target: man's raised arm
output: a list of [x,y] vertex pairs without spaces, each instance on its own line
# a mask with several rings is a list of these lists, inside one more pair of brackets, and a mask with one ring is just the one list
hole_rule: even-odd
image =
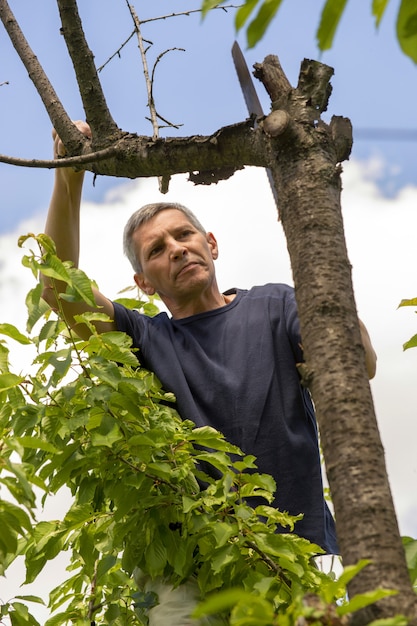
[[[55,180],[45,228],[45,233],[52,238],[56,246],[58,256],[63,261],[70,261],[78,268],[79,254],[80,206],[84,175],[83,171],[78,172],[71,168],[56,168],[55,173]],[[83,302],[71,303],[61,300],[62,309],[70,326],[82,337],[87,337],[90,333],[88,328],[84,325],[76,325],[73,316],[93,309]],[[94,293],[98,309],[112,318],[114,313],[112,302],[96,291]],[[51,307],[58,308],[50,278],[43,276],[42,280],[44,285],[43,296]],[[53,134],[55,158],[65,155],[65,148],[54,129]],[[108,323],[95,323],[99,332],[103,332],[117,329],[112,321]],[[76,125],[87,137],[91,137],[90,127],[85,122],[77,121]],[[64,290],[65,286],[57,284],[58,291]]]

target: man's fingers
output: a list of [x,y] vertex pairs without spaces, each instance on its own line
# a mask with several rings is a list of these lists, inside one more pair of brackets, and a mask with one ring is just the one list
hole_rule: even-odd
[[[66,156],[66,151],[65,147],[58,134],[54,127],[52,130],[52,136],[54,144],[54,158]],[[78,120],[73,122],[80,132],[82,132],[87,138],[91,139],[92,136],[90,127],[87,123],[81,120]]]

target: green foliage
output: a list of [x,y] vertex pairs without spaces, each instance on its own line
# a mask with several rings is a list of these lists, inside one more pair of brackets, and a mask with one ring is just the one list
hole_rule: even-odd
[[[260,41],[276,15],[283,0],[244,0],[236,12],[235,25],[237,33],[247,24],[246,34],[248,47],[252,48]],[[396,29],[398,41],[404,53],[417,63],[417,6],[415,0],[401,0],[397,18]],[[326,0],[322,9],[319,24],[316,35],[319,50],[323,51],[332,48],[334,38],[348,0]],[[372,0],[372,14],[378,28],[389,0]],[[203,15],[215,7],[225,4],[226,0],[219,2],[215,0],[203,0],[202,7]],[[257,9],[255,17],[250,18]]]
[[411,581],[414,588],[417,593],[417,540],[410,537],[403,537],[402,539],[405,550],[406,559]]
[[317,34],[317,41],[319,49],[323,51],[331,48],[333,44],[333,40],[342,15],[348,0],[327,0],[321,14],[320,22]]
[[[197,428],[189,421],[182,421],[175,411],[173,394],[165,393],[155,375],[139,366],[128,336],[114,332],[98,335],[93,324],[103,314],[89,313],[77,317],[93,331],[89,341],[76,339],[66,323],[59,303],[64,299],[81,299],[90,304],[93,300],[91,284],[84,274],[56,257],[53,243],[43,235],[34,238],[43,251],[24,256],[24,264],[36,274],[41,272],[67,284],[66,294],[57,294],[59,317],[45,308],[38,285],[28,294],[28,329],[40,328],[37,335],[30,338],[8,323],[0,326],[3,335],[37,351],[25,377],[10,373],[7,343],[0,342],[0,452],[0,576],[19,555],[25,559],[27,583],[34,582],[47,563],[65,551],[69,554],[68,578],[49,591],[48,605],[51,616],[44,626],[99,623],[111,625],[146,624],[146,609],[155,600],[135,583],[135,579],[165,577],[175,586],[192,579],[198,585],[204,602],[197,610],[197,615],[222,614],[229,624],[243,626],[270,624],[289,626],[313,615],[309,598],[315,598],[314,616],[343,615],[360,608],[389,593],[381,590],[345,601],[347,583],[366,563],[347,569],[338,581],[316,569],[312,559],[321,549],[296,535],[275,533],[279,525],[292,531],[296,518],[269,506],[275,486],[272,477],[256,473],[255,458],[244,455],[210,427]],[[7,616],[13,626],[39,626],[26,603],[44,601],[34,596],[19,596],[0,605],[0,621]],[[41,493],[43,502],[63,489],[71,491],[71,504],[61,519],[36,521],[36,493]],[[252,509],[244,501],[251,496],[262,496],[264,504]],[[146,310],[145,302],[136,300],[128,304]],[[207,472],[207,467],[215,468],[219,477],[215,480]]]
[[402,51],[408,56],[417,64],[417,6],[414,0],[402,0],[399,10],[397,20],[397,35]]
[[[417,334],[416,334],[403,344],[403,349],[405,350],[413,347],[417,347]],[[417,306],[417,298],[413,298],[411,299],[404,299],[400,302],[399,307],[408,306]]]

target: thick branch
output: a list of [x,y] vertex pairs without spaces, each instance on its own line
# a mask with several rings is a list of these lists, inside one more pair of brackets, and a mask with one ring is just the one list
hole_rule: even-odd
[[131,178],[159,176],[167,176],[178,173],[193,172],[204,172],[237,168],[247,165],[266,167],[267,156],[265,152],[265,137],[261,130],[255,130],[251,128],[252,121],[223,128],[210,136],[197,136],[181,138],[160,138],[154,141],[147,137],[138,137],[134,135],[128,135],[120,141],[118,151],[115,158],[95,164],[93,169],[94,173]]
[[62,23],[62,31],[74,68],[87,120],[92,130],[93,140],[110,136],[118,130],[108,108],[97,73],[94,62],[94,57],[87,44],[78,11],[77,2],[73,0],[57,0]]
[[78,130],[72,123],[42,67],[29,45],[16,20],[6,0],[0,0],[0,17],[16,51],[27,71],[29,76],[37,90],[54,127],[64,140],[69,153],[77,152],[81,152],[83,147],[87,142],[86,138]]
[[208,183],[208,172],[213,172],[212,183],[224,177],[227,171],[234,171],[245,166],[266,166],[268,158],[265,149],[265,137],[261,129],[253,130],[251,119],[243,123],[225,127],[210,136],[200,136],[154,140],[149,137],[124,133],[119,131],[116,141],[108,147],[77,157],[62,158],[54,160],[21,159],[0,154],[0,162],[27,167],[54,168],[69,166],[90,170],[97,174],[128,178],[149,177],[189,172],[204,172],[204,182]]

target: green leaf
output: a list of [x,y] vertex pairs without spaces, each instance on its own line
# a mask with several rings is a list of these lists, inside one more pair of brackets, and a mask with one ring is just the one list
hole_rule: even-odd
[[50,310],[50,308],[46,301],[41,298],[43,288],[40,282],[27,294],[26,300],[26,304],[28,311],[28,318],[26,326],[28,332],[31,332],[34,326],[43,315]]
[[235,27],[237,32],[242,28],[247,21],[250,15],[260,0],[246,0],[239,8],[236,12],[235,19]]
[[94,430],[91,435],[91,442],[94,447],[105,447],[112,448],[114,444],[122,439],[121,432],[117,424],[114,424],[113,428],[109,431],[103,434]]
[[413,337],[403,344],[403,349],[404,351],[410,348],[417,347],[417,334],[413,336]]
[[224,590],[213,594],[203,602],[199,604],[197,608],[194,611],[192,617],[198,618],[215,613],[220,613],[229,609],[241,601],[250,601],[253,597],[251,593],[240,588],[237,587]]
[[44,258],[43,262],[39,265],[39,269],[43,275],[47,276],[56,280],[64,282],[68,282],[69,280],[68,266],[63,262],[55,255],[47,254]]
[[411,299],[403,299],[398,306],[398,307],[409,306],[417,306],[417,298],[413,298]]
[[19,533],[23,534],[23,529],[29,531],[33,528],[29,517],[25,511],[19,507],[14,504],[4,500],[0,500],[0,514],[7,514],[8,520],[8,524],[14,528]]
[[373,591],[368,592],[354,596],[350,601],[336,609],[338,615],[342,616],[357,611],[366,607],[372,604],[385,597],[395,595],[399,592],[392,590],[377,589]]
[[19,385],[26,379],[11,373],[0,374],[0,391],[4,391],[10,389]]
[[281,4],[282,0],[264,0],[258,13],[254,20],[249,25],[247,29],[247,39],[248,47],[252,49],[264,35],[270,23],[275,16]]
[[218,547],[225,545],[236,531],[235,527],[223,522],[219,522],[214,526],[213,531]]
[[145,554],[146,559],[147,571],[153,576],[161,575],[164,569],[167,562],[167,554],[166,549],[159,536],[156,536],[152,541],[146,549]]
[[71,615],[70,611],[66,611],[55,615],[50,618],[46,621],[44,626],[61,626],[64,624],[68,624],[71,617]]
[[2,530],[0,536],[0,560],[3,555],[12,554],[14,555],[16,553],[18,544],[17,539],[17,533],[11,528],[10,523],[10,516],[6,515],[0,511],[0,526]]
[[26,345],[32,343],[30,339],[21,333],[16,327],[11,324],[5,323],[0,323],[0,333],[9,337],[17,341],[22,344]]
[[145,305],[145,301],[142,301],[135,298],[118,298],[113,301],[122,305],[126,308],[133,310],[140,310]]
[[380,22],[387,6],[389,1],[390,0],[373,0],[372,5],[372,13],[375,18],[376,26],[379,27]]
[[22,247],[25,242],[29,239],[33,238],[43,249],[47,253],[56,254],[56,248],[52,238],[47,235],[42,233],[37,235],[31,233],[25,236],[21,236],[18,241],[18,246]]
[[53,319],[55,320],[50,320],[45,323],[41,329],[39,333],[39,341],[45,341],[49,339],[54,340],[65,327],[65,325],[62,321],[58,319]]
[[81,269],[77,268],[72,268],[69,270],[70,280],[70,285],[81,298],[89,305],[93,307],[97,306],[94,295],[91,281],[85,273]]
[[219,573],[227,567],[231,563],[237,559],[238,555],[238,550],[236,545],[227,544],[216,550],[216,551],[211,559],[211,565],[212,569],[215,574]]
[[43,599],[37,596],[31,595],[19,595],[15,596],[16,599],[20,599],[29,602],[33,602],[39,604],[45,605],[45,603]]
[[37,437],[29,436],[25,436],[23,437],[16,437],[15,440],[24,448],[39,450],[43,450],[52,454],[56,454],[60,451],[56,447],[47,441],[44,440]]
[[334,36],[347,2],[347,0],[327,0],[322,12],[319,27],[316,36],[319,49],[323,51],[331,48],[333,43]]
[[417,5],[415,0],[402,0],[398,14],[396,27],[397,29],[397,34],[401,49],[408,56],[417,64]]
[[215,7],[219,5],[224,4],[225,0],[214,0],[204,0],[201,7],[203,17],[205,17],[208,12]]
[[159,307],[152,302],[148,302],[143,305],[143,313],[149,317],[153,317],[159,313],[160,312]]
[[331,602],[333,597],[338,597],[344,591],[346,587],[349,583],[363,568],[367,566],[370,562],[369,560],[361,559],[357,564],[345,567],[341,575],[337,579],[330,583],[325,586],[324,591],[324,596],[325,600],[329,603]]
[[413,585],[417,579],[417,540],[410,537],[403,537],[402,539],[407,561],[407,565],[409,572],[411,581]]

